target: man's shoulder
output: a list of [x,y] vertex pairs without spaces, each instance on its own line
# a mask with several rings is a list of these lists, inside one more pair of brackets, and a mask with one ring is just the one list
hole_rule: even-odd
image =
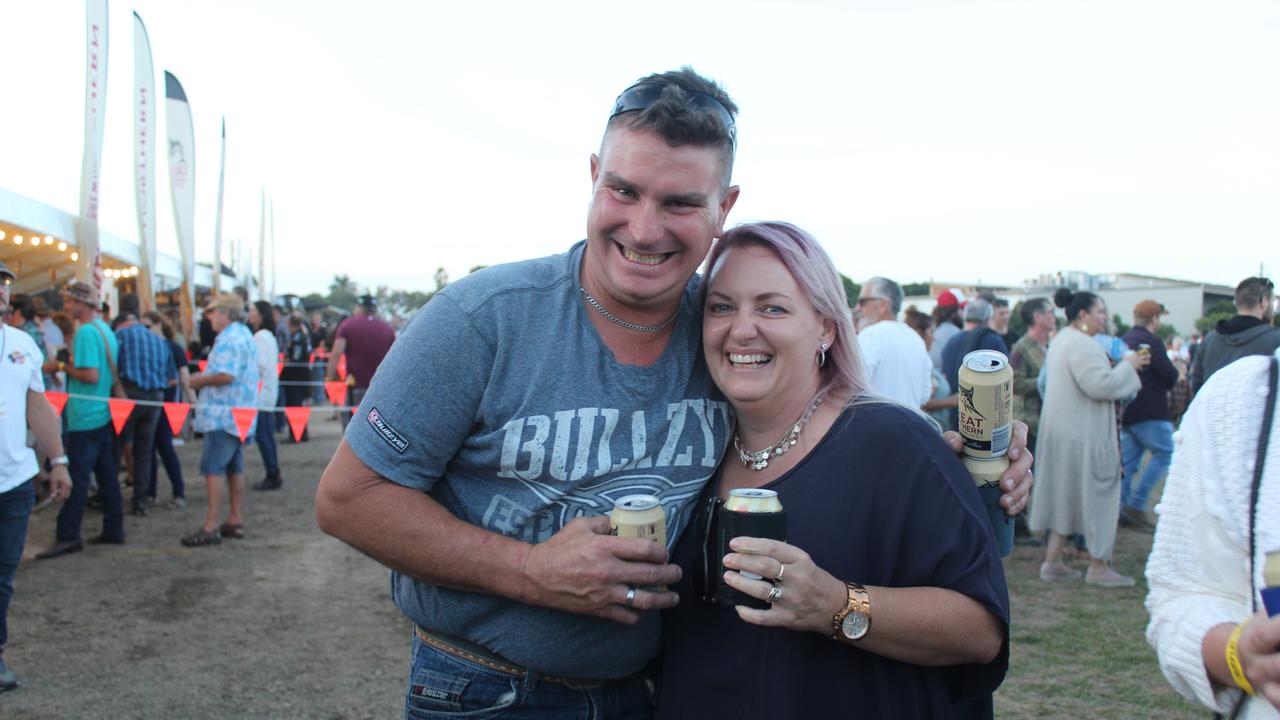
[[564,253],[487,267],[449,284],[438,293],[442,296],[448,298],[464,312],[473,313],[487,306],[509,300],[520,303],[530,302],[539,297],[562,289],[573,282],[573,268],[577,261],[576,255],[581,243]]
[[42,356],[33,338],[27,333],[21,329],[15,328],[0,322],[0,333],[4,338],[4,342],[18,352],[29,355],[35,355],[37,363]]

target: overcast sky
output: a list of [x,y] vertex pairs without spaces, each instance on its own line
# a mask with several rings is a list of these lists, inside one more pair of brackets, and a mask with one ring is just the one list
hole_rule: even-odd
[[[137,237],[132,182],[133,9],[148,24],[160,93],[165,69],[182,81],[193,111],[196,137],[196,250],[200,261],[212,259],[218,171],[218,124],[225,115],[228,133],[224,243],[240,238],[257,249],[261,189],[274,200],[279,292],[323,290],[338,271],[364,286],[429,287],[437,265],[458,277],[471,267],[558,252],[585,234],[589,163],[615,95],[640,76],[686,64],[721,81],[742,108],[735,181],[743,190],[730,222],[783,218],[816,233],[845,275],[923,281],[1010,283],[1053,271],[1138,272],[1227,284],[1280,264],[1280,2],[1042,1],[835,2],[463,3],[137,0],[111,3],[101,221],[105,231]],[[76,0],[0,3],[6,58],[0,69],[6,107],[0,115],[0,186],[73,213],[78,205],[84,110],[84,6]],[[159,176],[159,248],[177,255],[166,169]]]

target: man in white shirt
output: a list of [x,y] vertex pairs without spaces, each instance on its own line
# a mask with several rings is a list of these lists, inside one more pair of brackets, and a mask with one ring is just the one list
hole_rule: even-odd
[[920,408],[932,395],[931,359],[919,334],[897,319],[903,301],[903,292],[898,284],[885,278],[873,277],[863,284],[854,314],[858,330],[858,343],[874,391],[914,408]]
[[59,418],[45,397],[41,371],[42,353],[27,333],[7,325],[4,321],[9,312],[10,285],[16,276],[0,261],[0,692],[13,690],[21,684],[19,677],[4,664],[3,652],[7,637],[7,612],[13,593],[13,581],[22,555],[27,533],[28,518],[35,501],[35,480],[40,466],[38,453],[26,443],[28,430],[34,432],[39,449],[49,460],[52,466],[50,476],[52,496],[55,500],[65,498],[70,490],[71,484],[67,469],[68,460],[63,451]]

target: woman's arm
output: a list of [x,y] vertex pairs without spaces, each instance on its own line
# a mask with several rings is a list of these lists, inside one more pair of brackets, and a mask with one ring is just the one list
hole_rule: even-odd
[[1129,362],[1123,361],[1112,367],[1104,354],[1091,350],[1076,352],[1068,359],[1069,370],[1082,392],[1093,400],[1110,401],[1122,399],[1138,391],[1142,385],[1136,369]]
[[[955,591],[937,587],[898,588],[866,586],[871,605],[872,629],[855,645],[888,658],[923,666],[941,666],[988,663],[998,656],[1004,641],[1004,624],[976,600]],[[767,578],[775,578],[784,564],[782,594],[768,611],[736,607],[741,619],[753,624],[816,632],[828,637],[833,635],[833,617],[847,604],[846,584],[815,565],[809,555],[797,547],[773,540],[741,537],[729,543],[734,552],[725,557],[725,580],[730,586],[765,601],[774,585],[766,580],[751,580],[735,570],[745,570]]]

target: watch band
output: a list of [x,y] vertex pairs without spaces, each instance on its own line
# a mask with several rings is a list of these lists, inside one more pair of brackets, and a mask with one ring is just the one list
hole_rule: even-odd
[[51,466],[62,465],[69,465],[69,459],[67,455],[64,454],[59,456],[48,459]]
[[[847,599],[845,607],[838,611],[833,618],[832,638],[842,642],[855,642],[865,636],[871,625],[871,610],[869,594],[864,586],[857,583],[846,581]],[[847,616],[853,612],[857,612],[865,616],[867,631],[857,638],[850,638],[844,634],[843,625]]]

